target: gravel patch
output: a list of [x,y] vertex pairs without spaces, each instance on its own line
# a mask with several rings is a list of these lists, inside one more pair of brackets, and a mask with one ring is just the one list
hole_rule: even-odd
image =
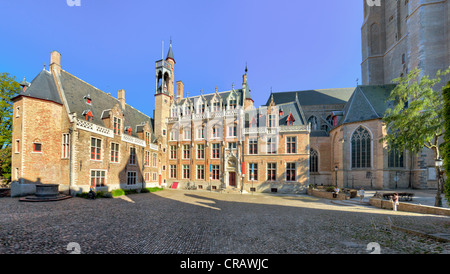
[[78,243],[82,254],[367,254],[372,251],[367,249],[369,243],[378,243],[381,254],[449,253],[450,244],[390,229],[386,216],[391,218],[395,225],[427,233],[450,233],[450,217],[390,211],[363,205],[344,206],[332,203],[328,200],[308,196],[278,195],[222,194],[203,191],[164,190],[160,192],[130,195],[125,199],[116,198],[91,200],[76,198],[56,202],[40,203],[20,203],[17,198],[0,198],[0,254],[67,254],[73,250],[68,248],[69,243]]

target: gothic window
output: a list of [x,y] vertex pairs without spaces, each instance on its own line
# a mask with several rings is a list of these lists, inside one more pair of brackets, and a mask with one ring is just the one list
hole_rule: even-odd
[[220,102],[214,102],[213,104],[213,108],[212,110],[213,112],[217,112],[220,111]]
[[229,102],[229,109],[231,110],[236,109],[237,105],[237,100],[235,99],[231,99]]
[[399,150],[398,148],[394,146],[395,147],[390,147],[390,149],[388,151],[388,167],[391,168],[403,168],[404,166],[404,162],[403,151]]
[[318,152],[316,150],[312,149],[310,149],[310,172],[313,173],[317,173],[318,171]]
[[352,168],[371,168],[371,136],[368,130],[360,126],[353,134],[351,140],[351,150]]

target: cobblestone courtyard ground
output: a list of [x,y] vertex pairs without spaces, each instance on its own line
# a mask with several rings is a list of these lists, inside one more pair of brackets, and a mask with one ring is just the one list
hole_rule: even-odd
[[223,194],[197,191],[166,190],[155,193],[135,194],[119,198],[90,200],[79,198],[47,203],[33,203],[19,202],[18,198],[0,198],[0,254],[23,253],[46,253],[66,254],[68,243],[78,243],[82,254],[132,254],[136,253],[153,254],[337,254],[367,254],[367,245],[373,241],[380,245],[382,254],[400,253],[404,254],[421,253],[450,253],[449,244],[389,229],[387,219],[388,215],[395,225],[427,233],[450,233],[450,218],[448,217],[382,210],[365,205],[339,205],[327,200],[308,196]]

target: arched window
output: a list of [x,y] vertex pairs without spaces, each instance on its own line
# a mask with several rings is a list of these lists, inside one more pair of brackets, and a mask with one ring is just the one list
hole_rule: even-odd
[[311,148],[310,151],[310,173],[317,173],[318,171],[318,152],[315,150]]
[[397,146],[389,146],[388,151],[388,167],[391,168],[403,168],[404,166],[404,158],[403,156],[404,152],[396,147]]
[[353,134],[351,140],[351,150],[352,168],[371,168],[371,136],[368,130],[360,126]]

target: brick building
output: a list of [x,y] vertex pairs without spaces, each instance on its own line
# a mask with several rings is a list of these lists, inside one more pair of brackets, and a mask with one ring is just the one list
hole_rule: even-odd
[[90,85],[61,68],[61,55],[56,51],[51,54],[50,70],[42,70],[30,84],[22,82],[23,92],[13,99],[13,131],[12,136],[14,144],[12,159],[12,180],[22,184],[51,183],[59,184],[62,191],[70,189],[75,192],[88,191],[91,184],[101,189],[128,188],[141,187],[143,183],[147,185],[156,185],[159,179],[158,160],[160,156],[155,140],[153,127],[154,120],[125,103],[125,91],[120,89],[118,99]]
[[389,82],[417,64],[430,73],[448,64],[448,1],[382,1],[382,7],[368,7],[365,0],[364,22],[362,28],[362,63],[363,85],[357,87],[272,93],[264,106],[255,109],[245,69],[240,89],[232,86],[231,90],[205,92],[195,96],[185,95],[183,81],[175,81],[175,60],[171,44],[166,58],[155,62],[155,102],[153,119],[125,103],[125,90],[119,90],[117,99],[61,69],[61,54],[52,51],[50,69],[41,71],[31,83],[22,82],[23,92],[14,98],[12,179],[20,185],[31,185],[37,183],[59,183],[61,190],[86,191],[92,186],[106,190],[117,188],[135,188],[158,185],[183,188],[195,185],[197,189],[212,190],[226,189],[239,191],[303,193],[310,184],[379,189],[396,188],[430,188],[436,185],[433,160],[426,150],[417,157],[407,151],[387,150],[387,144],[378,142],[387,133],[381,119],[388,106],[385,102],[394,86]]

